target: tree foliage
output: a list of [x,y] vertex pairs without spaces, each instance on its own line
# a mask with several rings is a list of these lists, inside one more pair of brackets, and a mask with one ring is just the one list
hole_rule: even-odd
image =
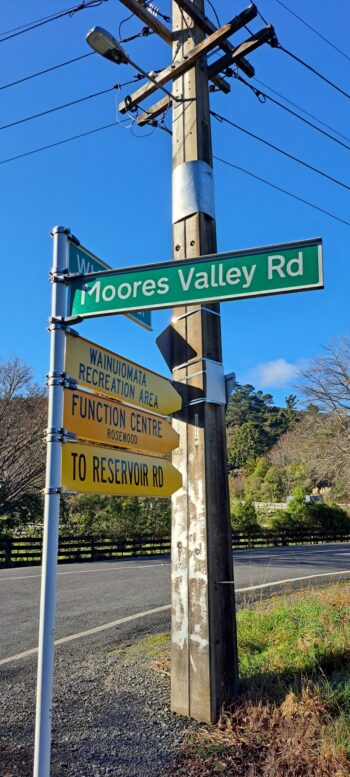
[[0,362],[0,515],[7,516],[10,525],[30,520],[39,509],[38,493],[44,484],[45,460],[45,448],[43,437],[47,415],[47,403],[45,391],[35,384],[29,366],[16,358]]
[[286,400],[286,408],[279,408],[274,405],[272,395],[255,390],[253,386],[248,384],[243,386],[236,384],[236,388],[228,403],[226,418],[229,439],[228,452],[229,465],[233,468],[243,467],[247,461],[264,455],[286,430],[294,427],[298,415],[296,408],[296,396],[290,395]]

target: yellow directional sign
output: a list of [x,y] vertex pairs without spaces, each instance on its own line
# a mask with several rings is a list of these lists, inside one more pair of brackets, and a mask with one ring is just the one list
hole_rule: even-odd
[[61,485],[64,490],[85,493],[96,493],[109,495],[134,496],[154,496],[165,497],[170,495],[182,486],[182,476],[167,460],[94,445],[75,443],[64,443],[62,454],[62,474]]
[[64,389],[64,412],[63,425],[65,429],[75,434],[80,438],[104,444],[163,454],[169,452],[178,446],[179,436],[167,421],[163,418],[100,396],[75,389]]
[[100,393],[166,416],[179,410],[182,403],[181,398],[169,380],[121,356],[99,346],[83,338],[70,334],[66,334],[65,372],[80,385]]

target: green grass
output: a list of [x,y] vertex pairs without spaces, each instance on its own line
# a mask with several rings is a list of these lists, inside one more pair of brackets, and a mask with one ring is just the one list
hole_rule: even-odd
[[190,728],[174,767],[167,777],[207,777],[218,772],[236,777],[247,777],[248,773],[258,777],[350,777],[350,583],[343,583],[316,590],[310,590],[278,596],[243,607],[237,614],[237,625],[241,684],[239,695],[232,707],[225,711],[216,726],[201,725]]

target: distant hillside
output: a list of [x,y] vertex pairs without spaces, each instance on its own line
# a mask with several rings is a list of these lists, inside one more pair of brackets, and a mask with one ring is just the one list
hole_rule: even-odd
[[249,384],[242,386],[237,383],[228,404],[226,415],[226,421],[228,441],[228,453],[229,465],[231,469],[242,467],[247,461],[264,455],[286,431],[292,429],[301,413],[296,409],[296,398],[293,394],[286,397],[286,405],[282,408],[274,405],[272,395],[257,391]]

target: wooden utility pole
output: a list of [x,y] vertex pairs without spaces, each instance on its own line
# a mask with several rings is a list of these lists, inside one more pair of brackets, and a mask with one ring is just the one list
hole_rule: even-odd
[[[187,386],[187,406],[183,419],[174,421],[174,426],[180,437],[179,447],[173,454],[173,464],[182,473],[184,486],[172,498],[172,601],[171,704],[174,711],[208,722],[217,720],[223,703],[232,700],[237,689],[238,677],[233,585],[221,585],[219,581],[233,581],[233,572],[226,454],[225,406],[211,403],[206,391],[206,359],[222,365],[220,310],[218,304],[205,308],[198,306],[176,309],[173,327],[180,337],[173,342],[184,340],[194,357],[183,364],[183,351],[179,347],[179,358],[173,353],[173,378]],[[198,60],[194,67],[173,81],[173,94],[186,100],[173,106],[173,258],[179,260],[217,252],[214,211],[210,117],[207,70]],[[189,16],[173,1],[173,61],[186,58],[205,35]],[[196,191],[192,203],[187,195],[188,187],[181,185],[188,174],[195,182]],[[201,198],[207,211],[197,210],[187,216],[187,211],[201,204]],[[199,0],[193,4],[203,12],[203,3]],[[175,189],[180,186],[183,196]]]
[[[176,309],[171,329],[171,359],[174,381],[182,388],[183,408],[173,424],[180,437],[179,447],[173,454],[173,463],[183,476],[183,487],[172,497],[172,636],[171,703],[173,711],[207,722],[216,722],[222,708],[234,698],[238,685],[238,670],[229,499],[227,474],[224,381],[222,361],[220,311],[219,304],[204,306],[198,305]],[[216,253],[216,235],[208,79],[226,94],[231,87],[221,73],[234,63],[250,77],[256,72],[245,56],[274,37],[273,27],[268,25],[235,48],[226,39],[257,16],[257,8],[252,4],[218,31],[204,14],[204,0],[172,0],[172,32],[151,15],[139,0],[121,0],[166,42],[172,44],[172,64],[119,104],[122,113],[135,107],[156,90],[157,82],[162,85],[172,81],[172,92],[135,119],[141,125],[154,122],[173,102],[173,254],[175,261]],[[224,54],[207,67],[206,55],[218,45]]]

